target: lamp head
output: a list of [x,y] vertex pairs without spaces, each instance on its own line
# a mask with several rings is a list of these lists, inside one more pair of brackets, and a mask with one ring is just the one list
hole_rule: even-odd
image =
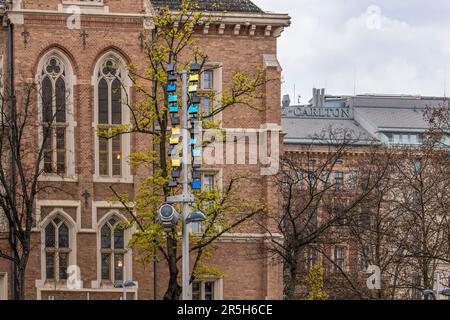
[[196,212],[191,212],[186,219],[186,222],[187,224],[192,223],[197,223],[202,222],[206,220],[206,217],[204,213],[198,211]]

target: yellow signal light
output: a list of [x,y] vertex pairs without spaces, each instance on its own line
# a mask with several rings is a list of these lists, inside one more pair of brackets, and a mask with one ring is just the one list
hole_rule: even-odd
[[172,135],[180,135],[181,133],[181,129],[178,127],[174,127],[173,129],[172,127],[171,133],[172,131]]

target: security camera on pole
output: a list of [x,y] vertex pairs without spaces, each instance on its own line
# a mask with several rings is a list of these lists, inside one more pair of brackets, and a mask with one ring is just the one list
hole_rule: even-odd
[[[180,215],[176,211],[174,207],[169,204],[182,203],[182,276],[183,300],[191,300],[190,288],[189,253],[189,235],[188,224],[206,220],[205,214],[198,212],[190,212],[190,204],[194,202],[194,198],[193,194],[189,192],[189,146],[191,146],[193,159],[193,163],[192,182],[191,186],[193,190],[197,190],[201,189],[201,181],[198,169],[200,168],[201,161],[199,159],[200,152],[195,137],[195,127],[198,122],[198,118],[200,99],[197,95],[200,67],[198,64],[190,64],[190,72],[185,70],[181,72],[182,80],[182,115],[181,122],[179,115],[180,109],[178,105],[177,86],[178,75],[175,65],[167,65],[168,81],[167,89],[169,108],[169,112],[171,116],[171,131],[172,135],[170,139],[169,157],[171,157],[171,179],[169,183],[169,187],[174,188],[178,186],[178,179],[181,178],[182,190],[182,195],[175,196],[167,198],[167,203],[160,207],[157,219],[167,233],[173,231],[178,223]],[[191,129],[187,126],[190,119]],[[189,92],[192,96],[189,100]],[[182,149],[180,153],[180,142]],[[181,153],[182,159],[179,158]],[[190,100],[190,106],[188,106]]]

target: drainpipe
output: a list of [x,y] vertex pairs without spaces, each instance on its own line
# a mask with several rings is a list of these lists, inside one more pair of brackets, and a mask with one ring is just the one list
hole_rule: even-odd
[[[7,22],[7,52],[8,56],[7,60],[8,68],[8,115],[10,124],[9,125],[9,135],[11,138],[14,133],[13,125],[15,122],[15,113],[16,101],[14,85],[14,61],[13,57],[14,53],[13,48],[13,36],[14,26],[9,19]],[[10,148],[9,161],[9,181],[11,190],[11,194],[15,195],[16,183],[16,174],[13,151]],[[18,299],[17,294],[16,286],[17,276],[17,269],[14,261],[12,262],[12,271],[11,282],[13,297],[14,300]],[[12,248],[15,248],[16,242],[15,228],[11,228],[10,239],[11,237]],[[16,258],[14,250],[12,250],[12,257],[15,261]],[[12,201],[15,207],[15,197]]]

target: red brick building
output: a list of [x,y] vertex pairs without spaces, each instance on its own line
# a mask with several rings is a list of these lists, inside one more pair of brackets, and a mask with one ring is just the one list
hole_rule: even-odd
[[[127,64],[140,64],[145,58],[142,46],[142,31],[150,26],[144,21],[155,13],[154,9],[169,4],[175,11],[181,1],[117,0],[34,0],[0,1],[0,65],[4,78],[11,68],[7,63],[8,43],[7,24],[13,25],[12,58],[15,83],[35,81],[42,90],[43,99],[54,99],[56,104],[65,104],[65,114],[57,118],[52,140],[43,165],[46,174],[42,179],[57,186],[60,191],[41,194],[35,204],[36,225],[33,231],[33,243],[26,279],[26,299],[119,299],[123,291],[114,288],[113,283],[124,278],[136,280],[137,286],[129,289],[129,299],[161,299],[166,289],[167,281],[164,263],[144,265],[136,262],[136,253],[125,248],[132,231],[126,231],[112,242],[114,224],[127,218],[121,205],[110,201],[112,196],[109,186],[114,183],[118,191],[132,195],[137,189],[140,177],[146,173],[131,169],[124,159],[132,152],[148,149],[148,139],[137,139],[132,135],[106,141],[101,140],[95,135],[96,124],[125,122],[130,118],[125,108],[114,106],[114,90],[107,92],[108,102],[100,100],[103,93],[117,85],[108,76],[106,66],[118,71],[122,80],[128,85],[129,94],[133,100],[135,92],[127,77]],[[249,1],[226,0],[217,7],[207,0],[199,2],[203,11],[216,11],[224,17],[219,22],[205,25],[196,37],[213,62],[221,66],[212,76],[212,89],[220,91],[230,83],[233,71],[242,68],[264,68],[269,77],[279,77],[281,70],[277,62],[277,39],[291,20],[287,15],[266,13]],[[218,243],[211,264],[223,271],[223,278],[195,284],[193,295],[203,299],[282,299],[282,267],[262,258],[250,259],[251,254],[262,250],[265,236],[258,228],[250,226],[240,233],[226,235]],[[263,112],[247,109],[237,112],[226,112],[222,115],[223,127],[259,128],[266,123],[280,124],[280,81],[272,81],[264,87],[267,110]],[[271,193],[267,178],[261,177],[257,183],[251,184],[241,193],[263,199],[272,210],[277,210],[276,196]],[[221,183],[232,172],[259,172],[258,166],[225,166],[205,172],[203,179],[208,183]],[[0,299],[11,297],[11,263],[0,258]],[[65,268],[69,265],[78,265],[81,271],[82,289],[69,291],[65,283]],[[68,28],[69,24],[76,25],[77,20],[72,20],[78,9],[81,15],[79,28]],[[57,97],[57,87],[64,87],[69,93],[68,97]],[[38,98],[38,119],[43,120],[46,115]],[[6,239],[0,241],[0,246],[6,249]],[[6,233],[5,224],[0,223]]]

